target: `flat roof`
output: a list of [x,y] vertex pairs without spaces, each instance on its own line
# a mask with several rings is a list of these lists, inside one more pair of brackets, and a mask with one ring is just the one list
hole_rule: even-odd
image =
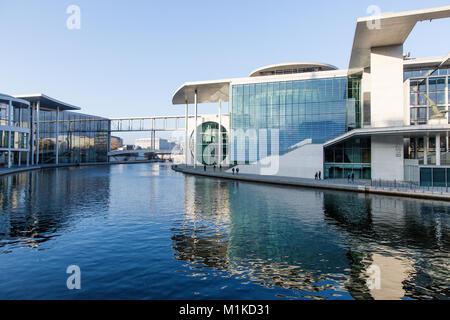
[[[357,19],[357,24],[355,32],[349,67],[350,73],[358,72],[365,68],[370,66],[370,55],[372,47],[379,47],[395,45],[402,45],[406,40],[417,22],[421,21],[438,19],[450,17],[450,5],[439,7],[395,13],[382,13],[379,15],[366,17]],[[376,18],[380,26],[370,25]]]
[[11,101],[19,104],[23,104],[29,106],[30,104],[29,102],[23,99],[16,98],[12,96],[0,93],[0,100],[5,101]]
[[440,133],[445,134],[450,128],[450,124],[434,125],[427,124],[425,125],[405,126],[395,127],[377,127],[361,128],[352,130],[330,140],[324,143],[324,148],[344,141],[350,138],[368,136],[426,136],[429,134],[433,134]]
[[[297,62],[293,63],[287,63],[275,64],[259,68],[251,72],[250,77],[265,76],[261,73],[266,73],[280,71],[286,71],[298,69],[319,68],[324,71],[333,70],[337,70],[338,68],[332,65],[323,63],[311,62]],[[312,72],[310,71],[304,71],[307,72]],[[294,73],[299,73],[298,71]],[[293,73],[295,72],[290,72]]]
[[210,81],[192,82],[186,83],[179,87],[173,96],[172,100],[172,104],[176,105],[181,104],[191,104],[195,103],[195,92],[197,89],[197,97],[198,103],[210,103],[222,101],[223,102],[227,102],[229,99],[229,90],[231,79],[229,80],[220,80]]
[[63,111],[74,110],[81,110],[81,108],[64,102],[58,100],[45,95],[45,94],[40,93],[38,94],[22,95],[18,95],[14,97],[25,100],[30,102],[31,103],[40,102],[40,107],[43,108],[48,109],[52,109],[56,110],[57,106],[59,109]]

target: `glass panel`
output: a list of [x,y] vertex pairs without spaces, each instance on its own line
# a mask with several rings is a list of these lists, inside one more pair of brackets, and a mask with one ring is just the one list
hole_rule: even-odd
[[446,170],[443,168],[433,168],[433,186],[440,187],[445,187],[446,185]]
[[423,186],[432,186],[432,169],[430,168],[421,168],[420,171],[420,185]]

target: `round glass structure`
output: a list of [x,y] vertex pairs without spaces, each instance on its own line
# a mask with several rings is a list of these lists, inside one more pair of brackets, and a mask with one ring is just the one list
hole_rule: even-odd
[[[222,146],[221,161],[219,161],[219,123],[210,121],[203,123],[197,127],[197,139],[196,158],[198,162],[204,165],[218,165],[226,158],[228,145],[227,140],[227,130],[221,125],[222,141]],[[194,157],[194,131],[190,138],[190,146],[191,156]]]

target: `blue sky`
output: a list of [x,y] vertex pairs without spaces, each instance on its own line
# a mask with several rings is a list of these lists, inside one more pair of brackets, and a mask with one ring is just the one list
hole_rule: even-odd
[[[316,61],[329,63],[345,69],[348,65],[357,17],[367,16],[366,10],[369,5],[378,5],[383,12],[409,10],[446,5],[448,1],[431,0],[347,1],[282,1],[253,0],[203,1],[117,1],[91,0],[49,1],[0,0],[0,92],[8,94],[43,93],[81,107],[87,113],[110,117],[141,116],[184,114],[184,108],[170,105],[172,94],[184,82],[246,76],[254,69],[268,64],[297,61]],[[405,46],[405,51],[411,51],[413,57],[444,55],[449,52],[448,31],[450,27],[450,19],[419,23]],[[73,4],[81,8],[81,30],[66,29],[67,7]],[[200,112],[209,112],[204,105]]]

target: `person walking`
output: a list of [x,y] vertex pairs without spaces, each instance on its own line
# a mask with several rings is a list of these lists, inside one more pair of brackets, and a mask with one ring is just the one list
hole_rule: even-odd
[[318,179],[321,180],[321,171],[319,171],[318,175]]
[[216,165],[214,165],[213,170],[215,173],[216,169]]
[[236,168],[236,173],[238,176],[239,172],[239,168]]
[[348,183],[350,183],[351,175],[349,172],[347,176]]
[[235,170],[235,168],[232,168],[232,173],[234,176]]
[[354,182],[354,177],[355,179],[354,172],[352,172],[351,177],[352,181],[352,185]]
[[206,165],[204,165],[204,170],[206,173]]
[[319,179],[318,178],[318,172],[316,172],[315,175],[315,180]]
[[219,168],[219,170],[222,171],[222,165],[220,163]]

